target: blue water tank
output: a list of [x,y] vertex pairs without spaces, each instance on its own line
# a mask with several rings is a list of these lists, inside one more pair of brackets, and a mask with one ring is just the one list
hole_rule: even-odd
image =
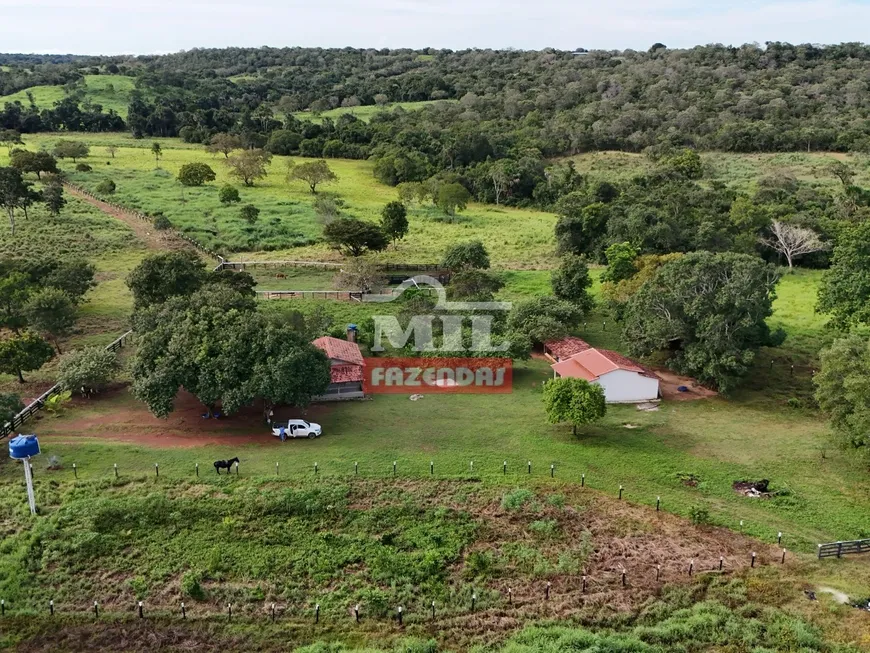
[[358,326],[355,324],[348,324],[347,329],[350,330],[356,331],[358,330]]
[[40,450],[38,440],[36,435],[19,435],[9,440],[9,449],[10,457],[14,459],[24,459],[39,454]]

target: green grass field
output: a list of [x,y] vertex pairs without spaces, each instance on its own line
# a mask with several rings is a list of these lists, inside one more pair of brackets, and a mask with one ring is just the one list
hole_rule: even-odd
[[382,107],[375,105],[352,107],[340,107],[315,114],[309,111],[302,111],[293,113],[294,117],[300,120],[308,120],[317,123],[328,117],[334,120],[345,114],[351,114],[363,121],[368,122],[374,114],[383,111],[389,112],[399,109],[406,111],[415,111],[427,106],[440,103],[455,103],[457,100],[430,100],[432,101],[409,102],[401,102],[391,103]]
[[[807,153],[796,152],[782,153],[736,154],[719,152],[701,152],[700,156],[704,165],[706,176],[721,180],[740,189],[746,189],[766,175],[777,174],[787,174],[803,182],[833,188],[840,184],[839,180],[825,170],[831,162],[840,161],[850,164],[856,174],[854,183],[864,186],[870,185],[870,158],[865,155],[821,152]],[[643,155],[620,152],[592,152],[567,158],[575,163],[576,169],[594,179],[610,180],[627,180],[650,169],[654,163]]]
[[[251,258],[250,252],[260,252],[261,257],[272,259],[337,259],[338,255],[321,244],[311,245],[320,239],[322,227],[313,209],[313,197],[301,182],[286,183],[286,157],[274,157],[267,178],[248,188],[230,178],[220,155],[215,156],[174,139],[160,139],[164,153],[158,167],[150,151],[151,140],[133,142],[137,147],[129,147],[126,137],[78,135],[73,137],[93,144],[88,161],[94,171],[86,173],[76,172],[71,161],[61,164],[71,180],[93,190],[104,178],[111,178],[118,184],[114,199],[131,208],[149,212],[161,211],[183,232],[210,247],[234,256],[234,252],[244,252],[243,258]],[[410,211],[411,230],[405,240],[377,256],[382,261],[438,262],[447,246],[453,242],[480,239],[488,246],[496,267],[530,268],[551,266],[554,260],[552,231],[556,216],[541,211],[472,204],[451,223],[433,206],[413,207]],[[329,164],[340,179],[321,191],[335,194],[346,203],[344,214],[370,220],[378,220],[383,206],[396,198],[396,190],[373,180],[371,163],[365,161],[329,160]],[[175,176],[184,162],[206,162],[219,174],[216,182],[199,188],[182,189]],[[239,186],[243,204],[252,203],[262,210],[257,224],[249,225],[239,217],[239,206],[222,206],[217,198],[219,187],[227,182]],[[28,148],[52,147],[59,135],[28,135]],[[109,143],[121,146],[113,160],[104,150]]]
[[[126,118],[131,93],[134,88],[134,78],[121,75],[84,75],[85,85],[83,95],[83,99],[92,103],[102,105],[104,111],[113,110],[122,117]],[[8,102],[21,102],[23,106],[28,106],[30,102],[27,96],[28,92],[32,93],[35,104],[41,109],[52,108],[55,103],[64,99],[66,95],[63,86],[36,86],[5,96],[0,96],[0,107]]]

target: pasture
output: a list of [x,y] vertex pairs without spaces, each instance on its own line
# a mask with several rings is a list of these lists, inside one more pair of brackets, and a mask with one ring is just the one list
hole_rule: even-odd
[[[762,177],[777,174],[785,174],[804,182],[821,186],[834,187],[841,182],[825,169],[831,162],[839,161],[849,164],[856,173],[855,182],[860,185],[870,185],[870,157],[856,153],[802,152],[741,154],[721,152],[699,152],[707,175],[720,180],[736,188],[749,189]],[[586,153],[566,158],[574,163],[578,171],[596,179],[627,180],[652,168],[653,162],[643,155],[614,151],[603,151]]]
[[[140,141],[130,148],[126,139],[89,140],[89,135],[75,137],[93,144],[88,162],[94,169],[90,172],[76,172],[70,160],[61,164],[72,181],[93,191],[103,179],[110,178],[118,185],[113,200],[142,212],[163,212],[178,229],[207,246],[235,257],[241,252],[259,252],[260,258],[338,260],[338,254],[319,242],[323,224],[314,211],[314,198],[303,182],[286,182],[287,157],[274,157],[267,178],[248,188],[230,177],[220,154],[216,156],[188,145],[176,147],[180,140],[160,140],[164,154],[158,164],[150,151],[150,141]],[[381,261],[438,262],[449,243],[480,238],[490,249],[495,266],[529,269],[552,266],[554,259],[552,236],[555,216],[541,211],[473,204],[451,221],[433,206],[415,206],[409,211],[410,231],[405,240],[376,256]],[[332,194],[344,203],[342,214],[369,220],[379,220],[382,207],[396,198],[396,190],[377,182],[372,175],[372,164],[366,161],[329,160],[340,181],[323,187],[319,194]],[[180,166],[190,162],[207,162],[218,175],[217,181],[199,188],[183,188],[176,178]],[[239,205],[223,206],[218,200],[218,189],[228,182],[239,187],[242,204],[255,204],[261,211],[258,221],[251,226],[239,217]],[[59,137],[50,135],[26,136],[30,149],[51,148]],[[105,150],[107,144],[121,145],[113,160]]]
[[381,112],[391,112],[396,110],[407,111],[415,111],[434,104],[456,103],[456,100],[432,100],[417,102],[400,102],[390,103],[383,106],[371,105],[352,107],[341,107],[317,113],[306,111],[293,112],[293,116],[300,120],[308,120],[319,124],[325,117],[334,120],[345,114],[352,115],[361,120],[368,122],[374,114]]
[[[126,119],[131,93],[134,89],[135,78],[122,75],[84,75],[84,84],[81,88],[81,98],[89,103],[102,105],[104,111],[113,110],[119,115]],[[0,107],[8,102],[19,102],[26,107],[31,103],[27,93],[32,94],[34,104],[41,109],[53,108],[54,104],[66,98],[67,94],[63,86],[54,85],[48,86],[36,86],[5,96],[0,96]]]

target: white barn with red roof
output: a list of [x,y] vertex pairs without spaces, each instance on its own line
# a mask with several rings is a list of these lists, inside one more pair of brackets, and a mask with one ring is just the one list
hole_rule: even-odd
[[558,341],[545,343],[545,353],[554,362],[551,366],[555,377],[580,378],[603,387],[607,403],[637,403],[657,400],[659,396],[659,377],[650,369],[616,352],[609,350],[593,348],[579,338],[571,337]]

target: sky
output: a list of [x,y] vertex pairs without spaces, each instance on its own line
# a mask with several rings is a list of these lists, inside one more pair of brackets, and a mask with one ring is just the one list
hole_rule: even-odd
[[657,41],[674,48],[710,43],[739,44],[770,41],[833,43],[866,40],[870,23],[870,0],[734,0],[728,1],[647,0],[332,0],[0,0],[0,52],[70,53],[75,54],[156,54],[202,47],[252,46],[389,47],[483,48],[646,49]]

